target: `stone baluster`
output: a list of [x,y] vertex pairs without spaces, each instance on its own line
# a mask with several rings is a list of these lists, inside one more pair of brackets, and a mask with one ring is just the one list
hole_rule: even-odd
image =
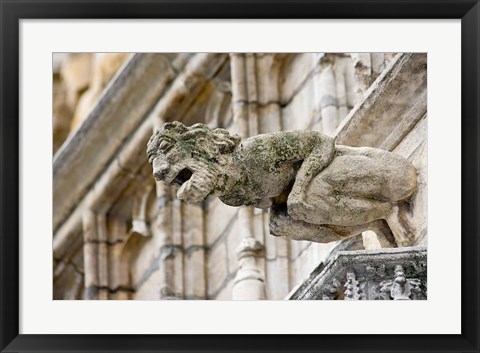
[[263,274],[259,267],[258,259],[263,256],[264,250],[264,246],[258,241],[252,237],[244,237],[237,250],[239,264],[239,268],[236,276],[234,280],[233,295],[233,300],[255,300],[266,299],[265,294],[265,279]]

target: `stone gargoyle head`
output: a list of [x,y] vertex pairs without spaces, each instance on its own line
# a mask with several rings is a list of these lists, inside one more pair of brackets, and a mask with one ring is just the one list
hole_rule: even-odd
[[163,180],[167,185],[178,185],[177,198],[191,203],[200,202],[213,192],[219,176],[221,166],[226,163],[224,157],[232,152],[240,142],[240,137],[236,135],[230,135],[227,130],[219,128],[210,129],[204,124],[198,124],[188,127],[179,122],[171,122],[164,125],[163,129],[156,131],[149,140],[147,147],[147,154],[153,169],[153,174],[157,181]]

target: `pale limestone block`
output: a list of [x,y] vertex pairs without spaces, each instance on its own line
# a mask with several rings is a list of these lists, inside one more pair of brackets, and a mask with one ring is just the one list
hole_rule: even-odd
[[[119,152],[117,156],[118,162],[122,169],[135,173],[140,169],[140,167],[145,165],[145,152],[144,147],[147,143],[152,131],[153,122],[151,120],[147,120],[141,124],[135,132],[130,136],[128,141]],[[151,166],[147,165],[150,176],[152,171]]]
[[366,232],[362,232],[363,245],[366,250],[371,250],[378,249],[382,248],[382,245],[376,233],[372,231],[364,231]]
[[288,239],[284,237],[275,237],[276,249],[276,256],[279,257],[288,257],[289,255],[289,247],[290,243]]
[[414,204],[412,222],[415,226],[415,244],[427,244],[427,182],[428,178],[427,171],[427,145],[426,141],[427,131],[427,119],[425,117],[417,124],[395,149],[395,152],[409,159],[417,169],[418,173],[418,189],[412,200],[413,206]]
[[108,247],[107,243],[103,242],[102,242],[98,244],[98,278],[99,286],[102,287],[108,287],[109,283],[109,277],[108,254]]
[[117,160],[115,160],[106,170],[101,178],[96,181],[93,187],[93,191],[91,191],[94,195],[91,206],[97,213],[106,213],[111,206],[125,188],[134,178],[132,174],[122,169]]
[[82,274],[78,273],[75,269],[71,264],[67,264],[59,276],[56,277],[53,282],[53,300],[75,300],[82,299],[83,292],[84,288],[84,278]]
[[348,114],[350,110],[348,107],[344,106],[340,106],[338,109],[338,122],[341,123]]
[[164,284],[164,280],[162,280],[163,274],[158,268],[155,272],[151,273],[149,277],[138,287],[136,289],[132,296],[132,299],[137,300],[156,300],[161,299],[161,293],[165,288]]
[[323,123],[320,118],[320,120],[316,121],[311,127],[311,130],[321,132],[323,131]]
[[247,87],[247,83],[245,79],[245,55],[241,54],[232,53],[230,56],[230,61],[232,84],[232,94],[234,98],[234,103],[240,101],[244,102],[248,101]]
[[338,106],[347,106],[347,99],[346,74],[346,67],[348,58],[336,58],[334,65],[333,63],[333,68],[335,80],[336,96],[338,102]]
[[176,251],[173,256],[169,256],[164,262],[172,262],[173,273],[171,279],[172,287],[176,295],[180,298],[184,298],[184,275],[185,271],[184,264],[184,255],[182,251]]
[[127,223],[125,220],[113,218],[114,217],[110,217],[107,224],[108,242],[114,244],[112,243],[122,242],[126,240],[128,232],[127,227]]
[[185,264],[184,282],[185,284],[185,294],[186,298],[206,298],[206,284],[205,261],[205,251],[202,249],[196,249],[186,254],[184,258]]
[[371,53],[351,53],[354,62],[355,74],[355,96],[357,101],[359,101],[370,86],[373,81],[372,76],[372,70]]
[[285,103],[291,100],[294,95],[300,90],[307,80],[308,81],[317,68],[318,59],[315,53],[300,53],[302,54],[297,54],[286,57],[286,61],[280,73],[281,77],[281,102]]
[[[385,140],[396,130],[401,122],[406,119],[412,122],[418,121],[426,112],[426,102],[424,94],[427,87],[426,54],[400,54],[396,56],[395,60],[378,78],[370,88],[360,104],[354,107],[339,128],[335,143],[353,146],[363,146],[380,147]],[[370,128],[375,125],[375,129]],[[393,148],[391,145],[388,149]]]
[[99,300],[108,300],[109,298],[109,293],[108,289],[102,288],[101,287],[98,291],[97,298]]
[[238,256],[237,254],[238,248],[243,238],[239,231],[236,227],[233,227],[228,234],[226,242],[227,247],[228,269],[228,273],[234,273],[238,268]]
[[271,234],[267,233],[266,235],[264,231],[265,229],[263,213],[266,211],[258,208],[254,208],[254,211],[252,221],[252,226],[253,234],[254,238],[262,244],[266,243],[265,242],[265,236]]
[[255,55],[255,60],[256,80],[258,89],[257,92],[257,99],[259,104],[263,105],[274,102],[279,102],[279,77],[278,70],[280,65],[276,61],[276,54],[268,53],[268,54]]
[[327,64],[322,67],[317,81],[317,78],[315,87],[317,94],[317,98],[321,99],[325,97],[331,97],[337,99],[336,95],[337,93],[336,81],[334,68],[332,64]]
[[320,243],[314,243],[310,246],[309,250],[310,252],[310,256],[313,263],[312,265],[321,263],[322,262],[326,261],[332,250],[337,246],[338,242],[333,242],[324,244]]
[[70,125],[73,113],[71,108],[67,99],[67,90],[64,82],[58,75],[54,75],[53,82],[53,154],[59,149],[70,133]]
[[282,122],[283,130],[299,130],[308,127],[316,114],[315,107],[315,103],[318,99],[315,92],[313,80],[309,79],[299,92],[297,92],[287,106],[282,109]]
[[130,279],[130,273],[131,265],[129,260],[131,256],[124,256],[124,248],[125,244],[121,243],[117,243],[108,245],[108,287],[111,289],[116,289],[120,287],[127,288],[131,286]]
[[200,204],[195,204],[191,205],[183,202],[182,207],[183,236],[183,247],[187,249],[192,246],[203,246],[204,242],[203,226],[204,218],[204,213],[203,209]]
[[[140,239],[140,243],[136,246],[125,251],[129,252],[136,255],[125,265],[128,266],[128,271],[131,277],[131,282],[135,284],[135,283],[139,283],[144,276],[146,272],[153,268],[157,267],[160,262],[159,258],[160,256],[160,248],[161,246],[158,240],[154,238],[159,236],[158,232],[154,237],[149,239],[145,238]],[[126,256],[127,260],[131,257]]]
[[97,228],[97,217],[95,213],[90,210],[85,210],[82,215],[83,235],[83,241],[86,242],[90,242],[95,241],[98,239]]
[[290,249],[291,247],[290,256],[292,260],[293,260],[299,256],[301,252],[302,252],[313,243],[310,242],[308,241],[294,241],[290,243]]
[[76,106],[80,92],[86,89],[90,83],[92,72],[92,54],[86,53],[76,53],[69,56],[67,60],[63,64],[61,70],[61,75],[65,81],[68,92],[68,98],[69,106],[73,108]]
[[289,278],[289,263],[288,258],[278,257],[274,260],[268,261],[266,263],[266,275],[267,297],[270,300],[280,300],[284,298],[288,293],[290,289]]
[[97,214],[97,240],[101,243],[106,242],[108,241],[107,226],[107,222],[106,215],[104,214]]
[[232,296],[233,282],[234,282],[233,279],[229,281],[228,282],[220,291],[216,296],[215,298],[211,298],[217,300],[222,300],[224,301],[229,300],[233,300]]
[[[267,233],[265,237],[265,255],[267,260],[274,259],[276,258],[276,252],[277,254],[276,247],[276,241],[277,237],[275,237]],[[268,222],[266,222],[266,227],[268,227]]]
[[205,120],[207,125],[212,128],[219,127],[226,127],[225,125],[232,113],[231,108],[231,101],[232,97],[230,92],[226,92],[216,89],[214,89],[211,93],[206,106],[204,116],[205,114]]
[[372,53],[371,54],[371,63],[372,73],[375,79],[386,67],[385,62],[385,54],[383,53],[374,52]]
[[182,204],[181,200],[175,198],[172,202],[172,216],[171,214],[172,220],[172,244],[175,245],[183,246],[182,220],[182,210],[181,208]]
[[338,114],[338,110],[336,106],[328,106],[324,108],[323,108],[321,112],[322,116],[322,133],[323,133],[329,136],[334,136],[334,134],[339,122]]
[[322,121],[322,132],[332,137],[339,121],[338,116],[338,111],[337,87],[334,68],[332,64],[328,64],[323,67],[316,84],[316,90],[320,105]]
[[347,62],[345,68],[345,77],[346,91],[347,105],[348,107],[352,107],[354,106],[356,102],[355,97],[355,72],[353,59],[349,58],[346,58]]
[[271,103],[265,106],[258,106],[259,120],[259,131],[262,133],[266,133],[280,131],[282,130],[281,123],[282,125],[282,110],[279,104],[275,103]]
[[98,269],[98,244],[89,242],[84,244],[83,249],[84,259],[85,281],[85,287],[87,288],[91,286],[99,286]]
[[178,290],[175,285],[175,278],[178,274],[176,270],[175,257],[175,250],[169,253],[163,252],[158,266],[159,270],[158,280],[160,281],[159,285],[161,289],[159,294],[161,299],[177,299],[181,298],[182,294]]
[[95,102],[102,92],[131,54],[129,53],[96,53],[93,62],[92,76],[90,80],[90,89],[82,95],[75,111],[74,117],[72,121],[72,130],[76,128],[80,123],[84,121],[93,107]]
[[228,268],[226,255],[226,245],[223,241],[219,243],[209,251],[207,255],[208,291],[208,295],[211,296],[219,290],[223,284],[227,276],[227,268]]
[[76,250],[74,250],[70,256],[65,258],[64,257],[64,261],[70,261],[71,263],[79,273],[84,274],[84,260],[83,249],[83,245],[79,245]]
[[98,84],[102,88],[107,86],[107,85],[118,71],[121,67],[131,55],[130,53],[98,53],[95,55],[94,68],[94,84]]
[[206,241],[208,246],[214,243],[232,222],[236,222],[237,214],[238,210],[237,208],[225,205],[217,198],[212,198],[208,204],[208,209],[206,215]]
[[72,114],[72,118],[69,127],[70,131],[73,131],[79,127],[80,125],[86,118],[91,111],[97,99],[101,92],[91,88],[81,95],[75,107],[74,113]]

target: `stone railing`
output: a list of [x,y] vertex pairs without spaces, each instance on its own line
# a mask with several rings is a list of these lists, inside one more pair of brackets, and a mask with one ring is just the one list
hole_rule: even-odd
[[427,251],[425,247],[406,247],[402,248],[383,249],[367,251],[341,251],[324,266],[320,266],[315,269],[307,280],[298,286],[286,297],[289,300],[427,300]]

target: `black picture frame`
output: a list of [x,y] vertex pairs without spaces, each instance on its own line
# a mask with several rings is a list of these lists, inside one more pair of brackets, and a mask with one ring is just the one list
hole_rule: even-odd
[[[45,0],[31,1],[0,0],[1,21],[0,66],[1,73],[0,116],[0,288],[0,352],[218,352],[377,352],[479,352],[479,230],[479,116],[480,84],[479,67],[480,45],[480,5],[478,0],[286,0],[202,0],[198,1],[188,0],[130,0],[100,1],[78,0]],[[463,332],[459,335],[251,335],[244,336],[230,335],[29,335],[19,334],[19,19],[93,19],[210,18],[296,18],[300,19],[315,18],[426,19],[443,18],[461,19],[462,141],[462,195],[462,261],[461,311]],[[389,318],[379,316],[379,325],[385,325]]]

